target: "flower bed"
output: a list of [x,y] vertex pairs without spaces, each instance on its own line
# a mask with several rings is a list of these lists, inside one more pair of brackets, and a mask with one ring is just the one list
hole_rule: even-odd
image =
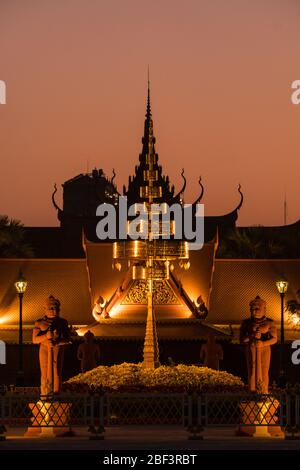
[[244,390],[244,384],[240,378],[224,371],[217,371],[204,367],[182,365],[172,366],[161,366],[155,370],[142,368],[142,364],[137,364],[123,363],[123,364],[111,366],[100,366],[88,372],[80,374],[70,379],[64,383],[64,391],[71,391],[82,392],[89,391],[102,392],[106,391],[111,392],[130,392],[134,391],[165,392],[199,392],[205,393],[209,392],[213,393],[240,392]]

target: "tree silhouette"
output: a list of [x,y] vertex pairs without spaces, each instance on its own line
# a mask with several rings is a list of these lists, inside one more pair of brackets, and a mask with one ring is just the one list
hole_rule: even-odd
[[283,258],[286,254],[286,246],[282,239],[263,227],[259,225],[258,227],[236,228],[225,235],[221,238],[217,254],[217,258],[243,258],[247,259],[266,258]]
[[6,215],[0,215],[0,258],[33,257],[33,248],[26,242],[24,226],[19,220],[11,219]]

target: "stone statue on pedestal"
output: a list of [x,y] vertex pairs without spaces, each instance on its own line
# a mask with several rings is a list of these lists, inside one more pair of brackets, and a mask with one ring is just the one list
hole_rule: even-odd
[[44,398],[50,397],[60,392],[62,379],[61,379],[63,360],[64,346],[69,343],[70,335],[67,320],[59,317],[60,309],[60,301],[51,295],[45,300],[45,316],[35,322],[32,340],[34,344],[40,344],[39,356],[41,375],[41,397]]
[[207,336],[207,342],[202,345],[200,351],[200,359],[205,366],[215,370],[219,370],[219,361],[223,359],[223,350],[221,345],[216,342],[214,333],[209,333]]
[[277,342],[277,330],[274,321],[270,318],[266,317],[266,302],[258,296],[249,303],[250,307],[251,317],[243,321],[240,330],[240,342],[246,346],[246,352],[248,372],[248,385],[249,391],[264,394],[268,394],[270,360],[271,356],[271,350],[270,346]]
[[84,335],[84,343],[80,344],[78,348],[77,355],[78,360],[80,360],[81,364],[81,372],[86,372],[96,367],[97,367],[97,362],[100,358],[100,350],[99,345],[94,343],[94,334],[88,330]]

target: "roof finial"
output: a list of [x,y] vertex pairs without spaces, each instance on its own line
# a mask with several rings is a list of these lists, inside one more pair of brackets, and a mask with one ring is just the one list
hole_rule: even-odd
[[284,225],[287,225],[287,203],[286,188],[284,188]]
[[238,210],[242,207],[243,202],[244,198],[244,196],[241,190],[241,184],[239,184],[238,187],[238,191],[240,194],[240,201],[238,205],[235,210],[237,211]]
[[148,64],[147,75],[148,86],[147,99],[147,108],[146,117],[149,118],[151,117],[151,112],[150,95],[150,75],[149,66]]

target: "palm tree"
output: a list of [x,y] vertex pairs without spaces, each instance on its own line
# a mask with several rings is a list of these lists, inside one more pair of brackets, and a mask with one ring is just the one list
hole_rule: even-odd
[[5,258],[28,257],[33,257],[33,250],[31,246],[26,242],[25,237],[25,232],[23,224],[19,220],[11,219],[6,215],[0,215],[0,257]]
[[217,253],[218,258],[277,258],[281,258],[284,254],[285,248],[282,242],[278,237],[274,237],[261,226],[258,227],[236,228],[222,237],[220,243]]
[[300,299],[300,288],[299,288],[296,293],[296,299],[288,300],[286,306],[286,310],[288,313],[288,323],[289,323],[294,327],[298,329],[300,326],[300,303],[298,299]]

